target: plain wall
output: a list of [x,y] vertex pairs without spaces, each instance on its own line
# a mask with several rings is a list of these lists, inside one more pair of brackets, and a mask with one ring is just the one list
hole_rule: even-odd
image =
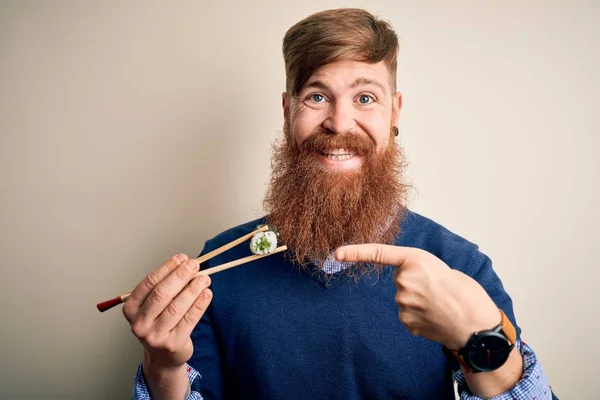
[[340,6],[362,6],[392,22],[400,37],[398,88],[405,94],[399,136],[410,162],[408,175],[416,188],[410,206],[477,244],[489,255],[513,300],[524,340],[533,346],[557,394],[564,399],[593,399],[600,391],[598,376],[598,256],[600,212],[598,149],[600,145],[598,120],[600,7],[597,1],[281,1],[13,1],[0,1],[0,398],[127,399],[141,351],[119,308],[100,314],[94,304],[134,286],[144,275],[177,251],[197,256],[205,240],[230,227],[261,215],[261,203],[270,174],[271,144],[282,131],[281,91],[285,90],[281,40],[288,27],[313,12]]

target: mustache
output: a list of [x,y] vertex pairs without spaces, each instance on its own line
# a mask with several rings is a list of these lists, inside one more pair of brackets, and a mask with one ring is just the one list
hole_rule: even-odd
[[305,153],[311,153],[316,152],[327,153],[336,149],[345,149],[357,155],[368,158],[375,154],[376,144],[370,136],[358,134],[350,132],[339,134],[335,134],[323,131],[317,131],[305,140],[301,146],[300,152]]

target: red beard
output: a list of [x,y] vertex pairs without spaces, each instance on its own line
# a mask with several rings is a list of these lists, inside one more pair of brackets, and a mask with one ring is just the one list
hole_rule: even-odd
[[[284,129],[284,139],[274,145],[271,182],[264,202],[268,223],[275,225],[279,231],[280,239],[291,251],[295,260],[303,266],[311,262],[321,265],[337,247],[345,244],[374,243],[392,244],[400,231],[400,220],[404,210],[408,186],[403,181],[404,166],[401,148],[397,145],[391,132],[389,143],[383,152],[377,154],[375,144],[368,135],[338,134],[316,132],[303,142],[300,149],[290,137],[287,123]],[[355,170],[349,171],[328,169],[319,161],[315,153],[343,147],[364,158],[362,165]],[[354,272],[365,267],[356,264]]]

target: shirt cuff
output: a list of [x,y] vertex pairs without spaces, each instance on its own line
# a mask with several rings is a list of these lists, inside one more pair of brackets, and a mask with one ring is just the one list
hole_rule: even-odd
[[[523,375],[521,379],[513,388],[506,392],[494,397],[490,400],[536,399],[539,400],[552,399],[552,392],[550,386],[533,350],[526,344],[526,343],[519,341],[515,344],[523,357],[524,369]],[[481,398],[470,393],[468,387],[463,371],[459,369],[454,375],[454,379],[458,385],[458,391],[461,400],[480,400]]]
[[[143,374],[142,363],[140,361],[134,380],[134,384],[131,398],[137,400],[151,400],[147,385]],[[198,371],[197,371],[186,363],[186,368],[189,380],[190,380],[191,391],[189,395],[185,400],[204,400],[200,393],[200,382],[201,376]]]

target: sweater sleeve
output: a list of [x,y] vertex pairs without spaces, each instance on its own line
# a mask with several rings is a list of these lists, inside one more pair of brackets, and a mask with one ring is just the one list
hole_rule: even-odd
[[[143,372],[143,366],[140,361],[135,378],[131,398],[137,400],[149,400],[151,399],[146,381]],[[204,400],[200,393],[200,374],[190,366],[186,365],[188,375],[190,382],[191,390],[189,396],[185,399],[190,400]]]
[[[504,288],[500,279],[494,270],[490,258],[476,248],[472,251],[459,252],[456,254],[471,254],[472,256],[469,261],[463,259],[462,262],[457,260],[458,264],[467,265],[462,271],[469,275],[481,285],[499,308],[503,310],[517,330],[517,347],[523,357],[524,365],[522,379],[510,390],[492,399],[496,400],[531,399],[556,399],[533,349],[521,340],[521,329],[517,324],[514,312],[512,300]],[[462,400],[479,400],[480,398],[470,393],[462,370],[456,365],[454,378],[458,384],[459,393]]]
[[[193,343],[194,349],[192,356],[188,361],[189,365],[198,372],[201,378],[198,381],[198,389],[202,394],[202,398],[206,400],[222,400],[224,397],[223,369],[222,354],[213,315],[213,310],[214,304],[218,299],[213,298],[213,300],[196,326],[191,333],[191,338]],[[212,240],[208,240],[200,256],[209,252],[217,247]],[[200,269],[206,269],[212,266],[209,261],[202,265]],[[220,294],[215,293],[215,298]]]

